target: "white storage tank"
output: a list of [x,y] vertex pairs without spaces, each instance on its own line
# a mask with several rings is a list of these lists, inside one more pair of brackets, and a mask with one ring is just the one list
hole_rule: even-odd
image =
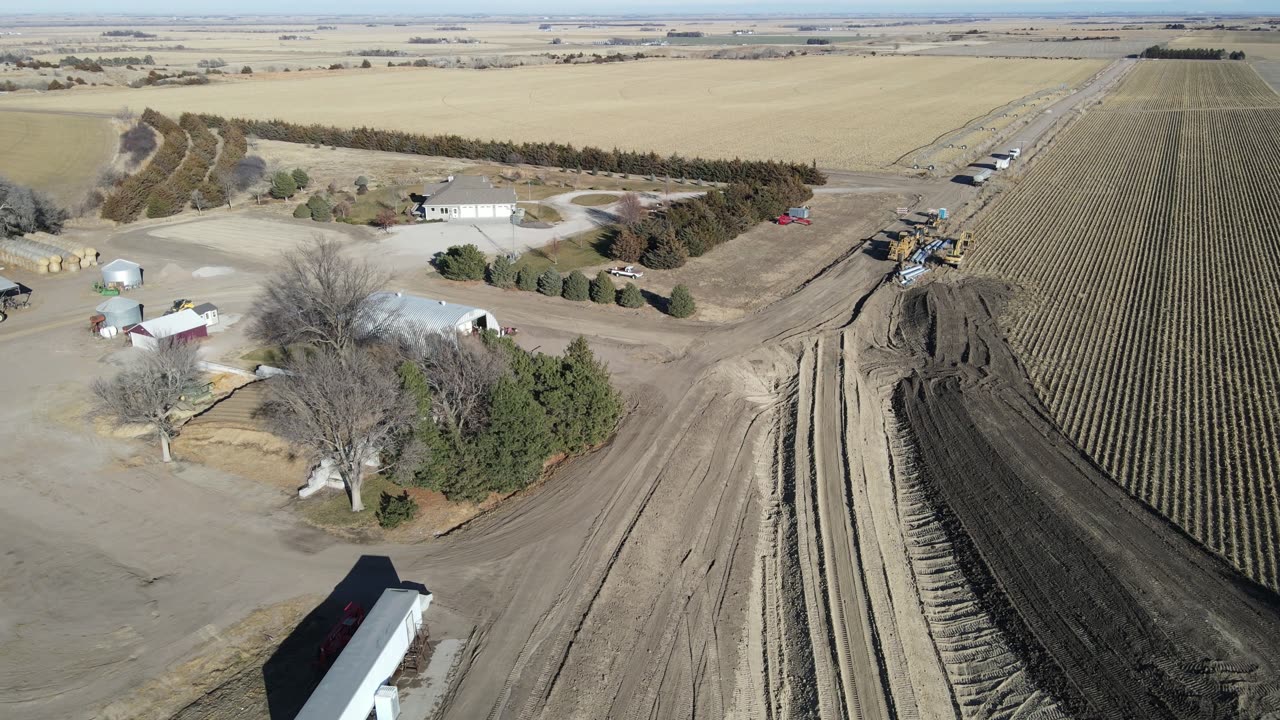
[[142,267],[136,263],[120,258],[101,266],[100,270],[105,284],[118,284],[123,287],[128,288],[142,286]]

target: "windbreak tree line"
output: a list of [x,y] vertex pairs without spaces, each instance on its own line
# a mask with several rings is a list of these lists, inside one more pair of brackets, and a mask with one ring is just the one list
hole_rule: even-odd
[[1155,59],[1184,59],[1217,60],[1227,58],[1234,60],[1245,60],[1245,53],[1241,51],[1233,51],[1229,53],[1224,49],[1200,48],[1170,48],[1157,45],[1153,45],[1142,52],[1141,57]]
[[759,222],[772,219],[784,213],[788,208],[801,205],[812,197],[812,189],[793,176],[771,184],[734,184],[722,191],[714,190],[697,197],[671,204],[667,208],[636,223],[615,226],[610,252],[612,258],[626,262],[638,262],[653,269],[670,269],[682,266],[688,257],[697,257],[734,238]]
[[214,115],[203,115],[203,119],[209,127],[237,126],[246,134],[269,140],[414,154],[461,158],[505,163],[510,162],[593,171],[685,178],[713,182],[771,184],[788,179],[818,185],[826,183],[826,176],[815,168],[804,164],[770,161],[687,158],[675,155],[664,157],[656,153],[574,146],[560,143],[481,140],[453,135],[428,135],[363,127],[346,129],[316,124],[306,125],[277,120],[229,119]]

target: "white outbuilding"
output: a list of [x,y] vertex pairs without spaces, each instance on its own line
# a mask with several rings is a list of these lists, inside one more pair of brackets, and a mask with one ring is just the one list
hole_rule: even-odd
[[423,190],[424,200],[415,208],[414,213],[424,220],[470,221],[509,221],[518,204],[515,191],[510,188],[495,188],[486,176],[459,175],[449,177],[445,182],[426,185]]
[[502,332],[495,316],[488,310],[397,292],[382,292],[373,296],[379,312],[392,317],[388,323],[391,329],[409,335],[424,335],[428,333],[452,335],[466,335],[487,330]]

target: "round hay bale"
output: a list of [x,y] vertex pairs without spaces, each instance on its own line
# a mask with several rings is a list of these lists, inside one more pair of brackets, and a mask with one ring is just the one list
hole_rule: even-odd
[[48,266],[48,272],[52,274],[52,273],[56,273],[61,272],[62,266],[60,262],[58,263],[50,262]]
[[49,271],[48,266],[48,262],[36,265],[35,272],[38,274],[47,274]]
[[81,263],[77,260],[64,262],[63,267],[65,271],[72,272],[78,272],[81,268]]

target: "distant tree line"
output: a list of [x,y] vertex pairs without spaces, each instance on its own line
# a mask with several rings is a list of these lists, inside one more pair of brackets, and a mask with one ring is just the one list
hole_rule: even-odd
[[666,33],[666,36],[670,38],[699,38],[704,37],[705,33],[698,31],[679,31],[671,30]]
[[148,39],[157,37],[156,35],[137,30],[110,30],[102,33],[102,37],[128,37],[140,39]]
[[1229,53],[1224,49],[1198,48],[1168,48],[1157,45],[1153,45],[1142,52],[1140,57],[1155,59],[1180,59],[1217,60],[1228,58],[1232,60],[1245,60],[1245,53],[1241,51],[1233,51]]
[[304,125],[277,120],[227,119],[213,115],[203,115],[203,119],[212,128],[234,123],[246,134],[269,140],[414,154],[461,158],[508,163],[520,163],[582,170],[684,178],[715,182],[773,184],[793,178],[807,184],[820,185],[826,182],[826,176],[814,167],[802,164],[769,161],[686,158],[674,154],[665,158],[655,153],[589,147],[577,148],[572,145],[557,143],[480,140],[453,135],[426,135],[364,127],[347,129],[321,125]]
[[687,258],[700,256],[736,237],[758,223],[775,218],[791,207],[799,206],[812,197],[812,189],[792,176],[770,184],[732,184],[723,191],[713,190],[695,198],[673,203],[657,213],[649,214],[638,222],[622,223],[615,227],[609,250],[612,258],[626,262],[639,262],[649,268],[668,269],[683,266]]

